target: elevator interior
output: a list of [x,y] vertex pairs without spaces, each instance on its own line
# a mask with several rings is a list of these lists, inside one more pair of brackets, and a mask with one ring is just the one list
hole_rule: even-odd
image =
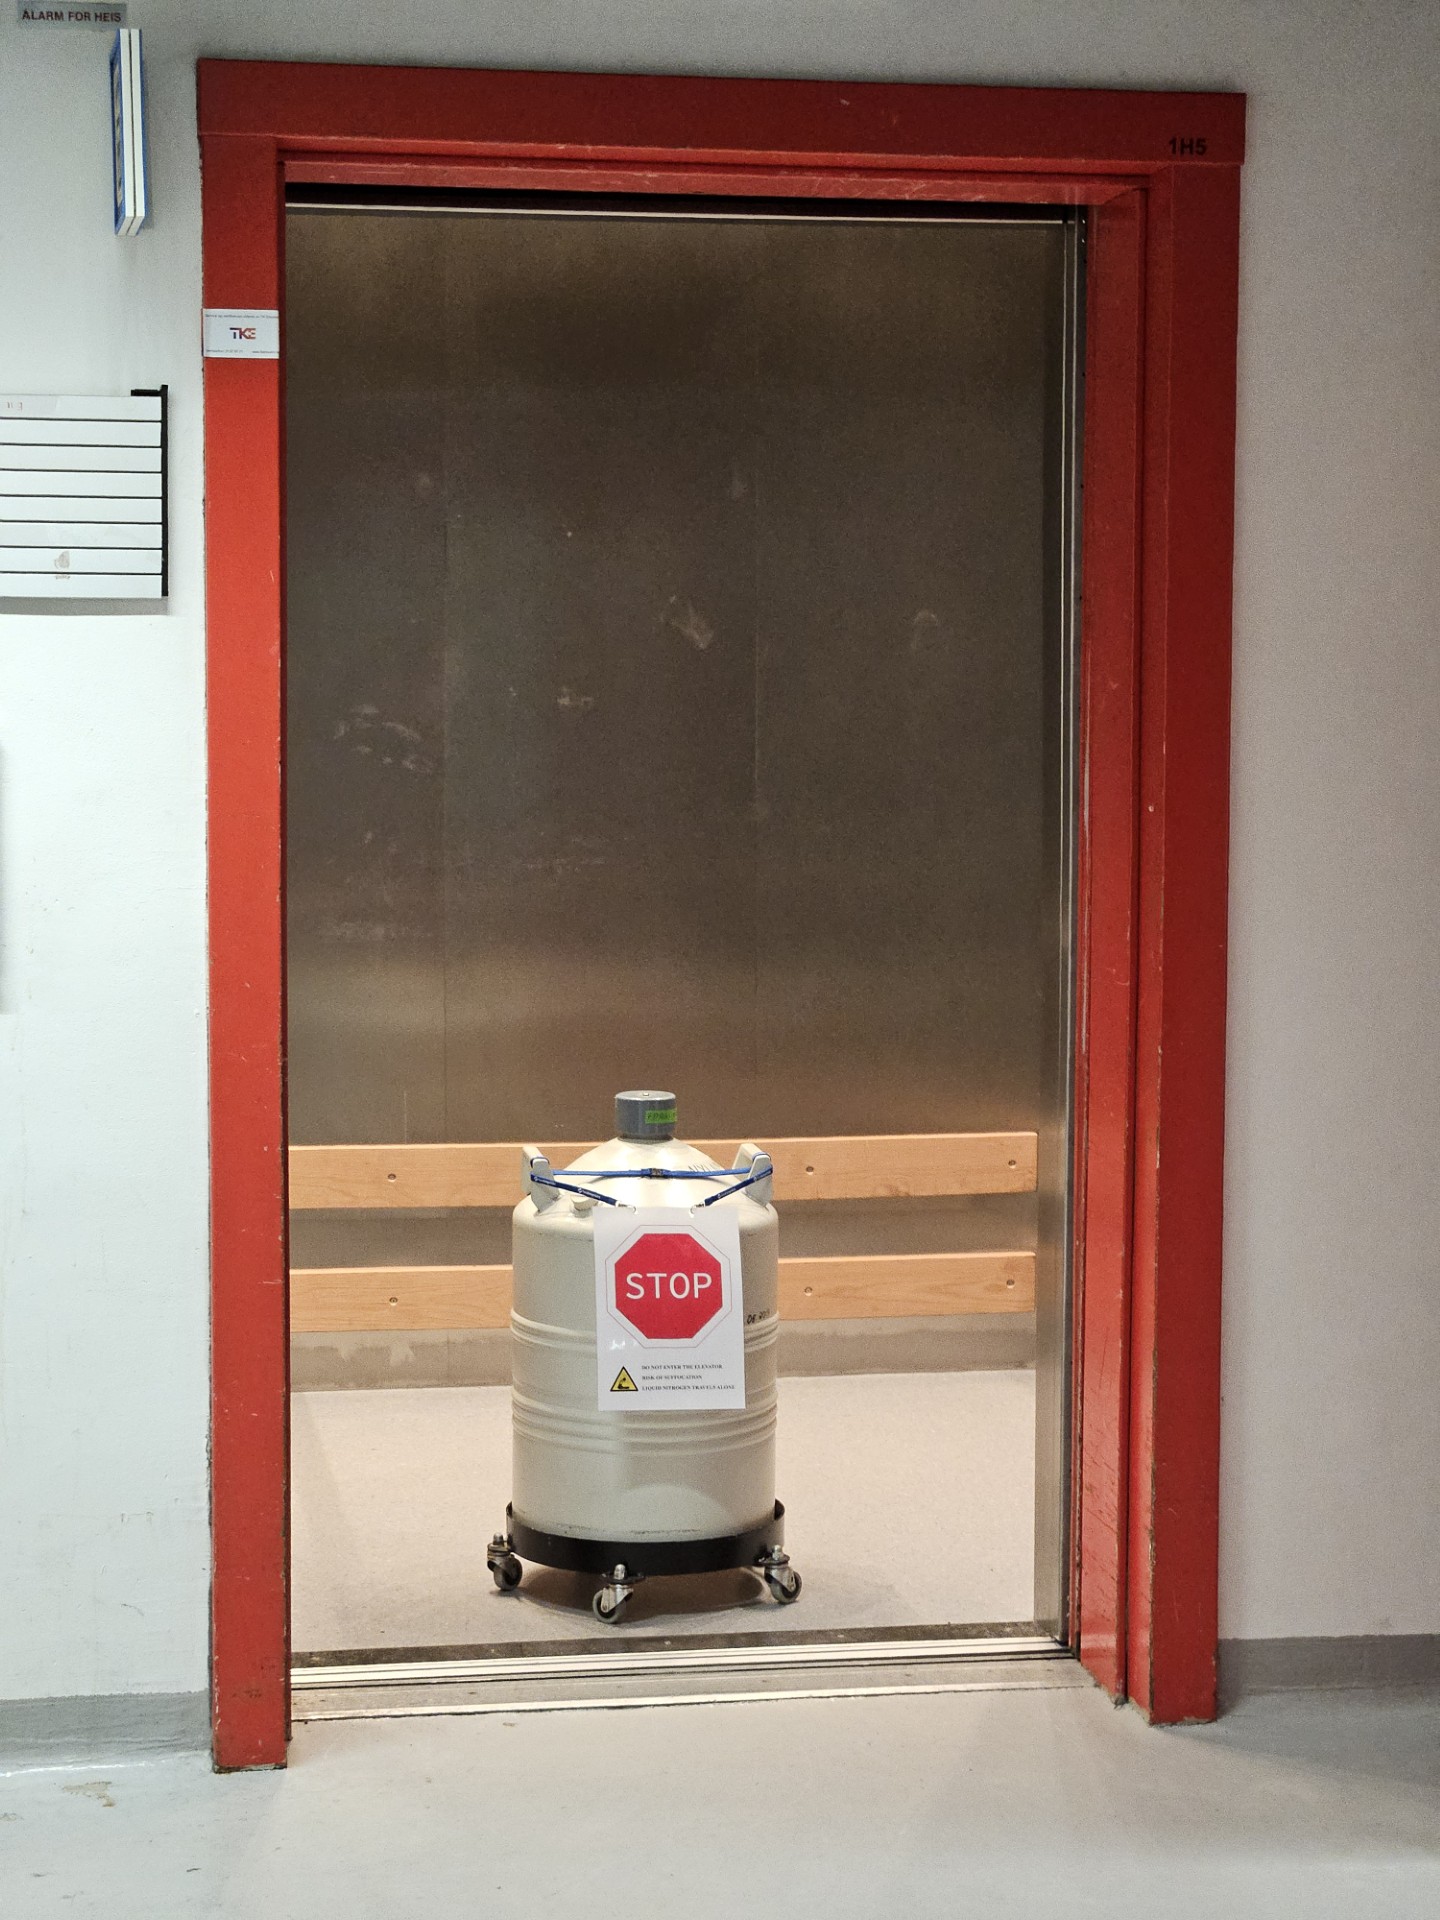
[[[804,1552],[805,1600],[775,1620],[744,1588],[656,1602],[649,1630],[673,1631],[680,1608],[714,1633],[943,1627],[1063,1619],[1073,766],[1073,535],[1080,216],[1024,211],[1009,217],[848,205],[367,197],[304,189],[287,216],[287,981],[295,1384],[296,1649],[515,1644],[593,1632],[587,1600],[557,1578],[502,1601],[484,1574],[484,1542],[508,1496],[502,1277],[515,1192],[464,1191],[433,1157],[324,1160],[318,1149],[505,1143],[599,1140],[617,1087],[675,1086],[688,1139],[795,1143],[790,1192],[782,1186],[781,1494]],[[846,1579],[894,1554],[909,1580]]]

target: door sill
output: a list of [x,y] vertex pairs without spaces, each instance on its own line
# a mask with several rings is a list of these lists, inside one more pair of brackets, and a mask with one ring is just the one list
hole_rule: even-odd
[[1048,1636],[815,1642],[774,1645],[642,1649],[482,1658],[361,1660],[349,1665],[305,1665],[292,1673],[292,1718],[300,1722],[739,1703],[785,1698],[847,1698],[1084,1686],[1091,1684],[1070,1651]]

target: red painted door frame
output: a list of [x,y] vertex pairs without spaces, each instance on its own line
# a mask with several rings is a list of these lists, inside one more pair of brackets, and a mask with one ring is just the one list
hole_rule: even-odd
[[[1245,106],[1241,96],[698,79],[200,61],[205,306],[283,309],[283,199],[286,180],[1075,205],[1090,207],[1083,474],[1072,1633],[1080,1658],[1100,1683],[1162,1723],[1214,1716],[1217,1619],[1220,1249],[1226,965],[1230,633],[1239,201]],[[205,362],[213,1275],[214,1756],[225,1767],[283,1764],[288,1728],[288,1404],[283,951],[283,361]]]

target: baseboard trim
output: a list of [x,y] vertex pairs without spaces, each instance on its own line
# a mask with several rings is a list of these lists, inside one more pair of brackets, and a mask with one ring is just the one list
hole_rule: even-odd
[[1219,1643],[1219,1700],[1222,1711],[1249,1695],[1293,1690],[1440,1685],[1440,1634],[1231,1639]]
[[201,1693],[146,1693],[0,1700],[0,1767],[38,1767],[207,1750],[210,1744],[209,1695]]

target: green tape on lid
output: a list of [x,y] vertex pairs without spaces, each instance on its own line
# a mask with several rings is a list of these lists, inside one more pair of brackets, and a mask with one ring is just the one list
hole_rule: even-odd
[[669,1124],[674,1124],[677,1118],[677,1107],[672,1106],[667,1108],[653,1108],[645,1110],[644,1118],[646,1125]]

